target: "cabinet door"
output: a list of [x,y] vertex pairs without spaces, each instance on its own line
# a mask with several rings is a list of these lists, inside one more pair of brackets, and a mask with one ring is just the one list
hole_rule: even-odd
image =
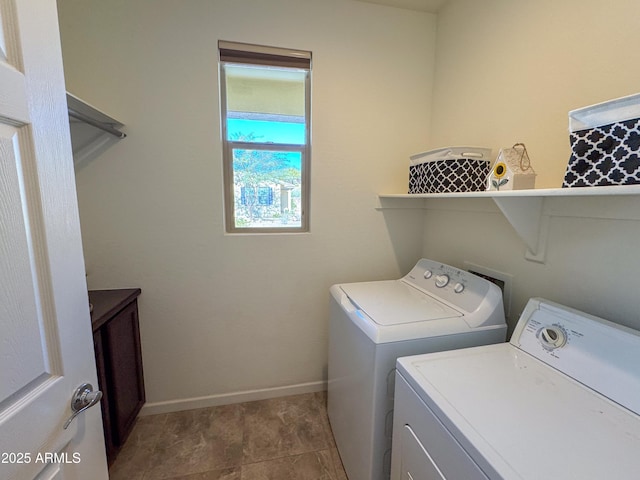
[[113,439],[114,444],[120,446],[124,443],[145,400],[138,316],[137,301],[134,301],[114,317],[104,328],[105,342],[105,354],[108,367],[111,418]]
[[108,464],[111,464],[115,457],[115,451],[112,436],[112,430],[109,403],[109,387],[106,372],[103,344],[103,338],[101,330],[97,330],[93,334],[94,347],[99,388],[103,394],[101,402],[101,407],[103,420],[104,432],[105,446]]

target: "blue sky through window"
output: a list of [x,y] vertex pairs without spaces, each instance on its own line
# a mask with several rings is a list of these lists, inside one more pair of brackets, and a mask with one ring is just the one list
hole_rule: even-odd
[[[305,145],[305,124],[298,122],[287,122],[232,118],[228,118],[227,123],[228,139],[233,140],[239,138],[245,139],[252,138],[254,142],[284,144]],[[292,167],[297,169],[301,169],[301,155],[295,151],[290,153],[284,153]]]
[[252,134],[255,141],[263,143],[274,143],[304,145],[305,141],[305,123],[267,121],[261,120],[227,118],[227,123],[228,139],[232,141],[237,134],[243,137]]

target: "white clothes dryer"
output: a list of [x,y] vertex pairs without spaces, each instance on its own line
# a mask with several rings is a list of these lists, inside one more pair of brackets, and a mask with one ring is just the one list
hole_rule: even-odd
[[396,359],[402,356],[504,342],[506,329],[501,291],[496,285],[470,273],[429,259],[421,259],[406,276],[398,280],[343,284],[331,286],[331,306],[329,336],[328,395],[328,415],[339,453],[349,480],[387,480],[390,474],[394,384]]
[[546,300],[531,298],[522,314],[509,343],[401,358],[397,363],[396,402],[393,439],[392,480],[418,479],[427,480],[599,480],[604,479],[635,480],[640,477],[640,333]]

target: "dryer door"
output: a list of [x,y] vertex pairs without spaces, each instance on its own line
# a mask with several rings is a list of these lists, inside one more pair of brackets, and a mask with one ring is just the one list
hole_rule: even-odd
[[417,438],[409,425],[405,425],[403,429],[401,446],[402,450],[401,455],[401,480],[446,480],[446,479],[423,446]]

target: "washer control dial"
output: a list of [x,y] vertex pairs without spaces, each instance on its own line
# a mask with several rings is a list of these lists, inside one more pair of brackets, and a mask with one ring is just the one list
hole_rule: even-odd
[[449,276],[446,274],[439,274],[441,275],[437,275],[435,279],[435,283],[436,287],[441,288],[445,287],[449,282]]
[[567,334],[565,330],[561,327],[556,325],[541,328],[538,333],[538,337],[543,347],[548,350],[553,350],[561,347],[565,345],[567,341]]
[[465,287],[464,284],[460,283],[456,283],[454,286],[454,292],[457,293],[462,293]]
[[432,271],[428,270],[425,270],[424,275],[423,275],[425,279],[427,279],[431,278],[433,274]]

